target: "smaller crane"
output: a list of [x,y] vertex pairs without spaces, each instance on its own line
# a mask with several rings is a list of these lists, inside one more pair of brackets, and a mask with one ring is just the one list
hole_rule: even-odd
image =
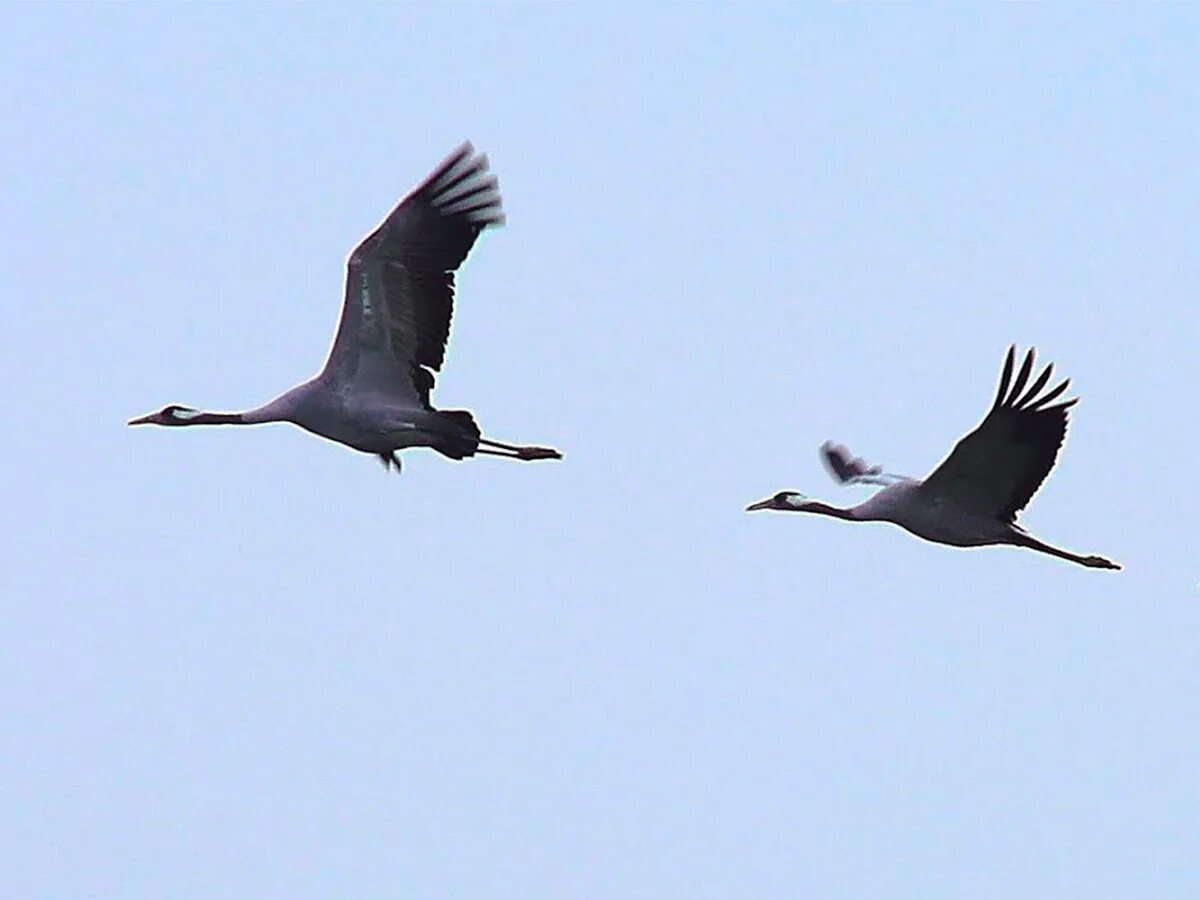
[[232,425],[289,422],[313,433],[378,457],[386,469],[401,470],[397,449],[425,446],[456,460],[482,453],[521,460],[561,459],[561,454],[553,448],[511,445],[483,438],[470,411],[434,409],[431,402],[434,374],[443,365],[454,300],[454,274],[483,230],[504,223],[497,178],[489,173],[488,160],[467,142],[461,145],[395,207],[379,227],[361,242],[348,258],[342,314],[325,366],[319,374],[258,408],[238,413],[206,412],[175,404],[129,421],[129,425],[153,424],[167,426]]
[[786,490],[747,507],[747,511],[770,510],[817,513],[850,521],[888,521],[928,541],[961,547],[1007,544],[1039,551],[1092,568],[1120,569],[1119,565],[1103,557],[1080,555],[1045,544],[1016,524],[1016,514],[1025,507],[1052,469],[1065,436],[1069,409],[1078,398],[1052,404],[1068,387],[1069,379],[1042,394],[1054,366],[1049,364],[1026,391],[1034,362],[1035,350],[1029,350],[1014,381],[1015,347],[1009,347],[995,401],[980,425],[958,442],[951,453],[924,481],[890,474],[851,455],[845,447],[828,442],[821,447],[822,457],[833,477],[842,484],[879,484],[885,487],[863,503],[845,509],[832,506]]

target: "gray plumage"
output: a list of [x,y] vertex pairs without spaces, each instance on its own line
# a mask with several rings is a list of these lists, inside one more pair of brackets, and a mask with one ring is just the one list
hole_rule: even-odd
[[747,507],[747,511],[770,510],[808,512],[854,521],[883,521],[893,523],[926,540],[961,547],[1007,544],[1029,548],[1093,568],[1118,569],[1119,565],[1098,555],[1081,555],[1045,544],[1016,523],[1017,513],[1024,508],[1052,469],[1066,432],[1068,411],[1078,400],[1055,401],[1068,389],[1068,380],[1043,393],[1053,371],[1050,365],[1029,385],[1035,351],[1029,350],[1014,380],[1015,347],[1009,347],[995,400],[981,424],[957,443],[951,453],[924,481],[885,473],[853,455],[843,446],[827,442],[821,448],[822,458],[833,477],[841,484],[882,484],[885,488],[855,507],[843,508],[812,500],[795,491],[783,491]]
[[177,405],[131,420],[129,424],[185,425],[290,422],[313,433],[379,457],[386,468],[401,468],[396,450],[423,445],[456,460],[482,453],[524,460],[561,458],[552,448],[510,445],[483,438],[470,411],[436,410],[430,401],[435,378],[444,361],[454,303],[455,273],[484,229],[504,223],[498,180],[488,172],[487,156],[476,154],[470,143],[464,143],[398,204],[381,225],[358,245],[348,258],[343,309],[327,361],[319,375],[258,408],[239,413],[208,413]]

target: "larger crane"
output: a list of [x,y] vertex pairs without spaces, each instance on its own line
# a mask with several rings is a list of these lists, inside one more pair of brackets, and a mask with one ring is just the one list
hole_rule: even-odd
[[864,502],[848,509],[831,506],[793,491],[783,491],[747,507],[747,511],[772,510],[816,513],[851,521],[881,521],[893,523],[926,540],[960,547],[1005,544],[1028,548],[1093,568],[1120,569],[1119,565],[1102,556],[1077,554],[1043,543],[1016,524],[1016,514],[1024,508],[1052,469],[1065,435],[1069,409],[1078,398],[1052,404],[1068,387],[1069,379],[1042,394],[1054,367],[1049,364],[1026,391],[1034,360],[1034,350],[1028,352],[1014,381],[1015,347],[1009,347],[995,401],[980,425],[958,442],[948,457],[924,480],[886,474],[849,453],[845,447],[827,442],[821,448],[823,460],[836,480],[844,484],[881,484],[886,486]]
[[175,404],[129,421],[128,425],[153,424],[168,426],[231,425],[289,422],[320,436],[377,456],[386,468],[401,469],[396,450],[424,446],[456,460],[482,453],[521,460],[558,459],[562,454],[551,448],[512,445],[483,438],[470,411],[433,409],[430,398],[435,374],[443,365],[454,300],[454,275],[483,229],[504,223],[497,178],[489,173],[486,155],[477,155],[470,143],[464,143],[398,204],[377,229],[364,239],[348,258],[342,315],[326,362],[320,374],[256,409],[233,413],[206,412]]

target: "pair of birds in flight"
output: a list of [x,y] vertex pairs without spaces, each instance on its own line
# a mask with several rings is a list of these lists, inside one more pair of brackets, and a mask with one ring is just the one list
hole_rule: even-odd
[[[484,438],[470,411],[435,409],[430,401],[434,380],[443,363],[453,309],[455,273],[484,229],[504,223],[498,180],[489,171],[487,158],[465,142],[399,203],[378,228],[361,242],[348,259],[343,310],[329,355],[319,374],[262,406],[239,413],[213,413],[173,404],[127,423],[169,426],[234,425],[286,422],[377,457],[386,468],[400,470],[399,449],[427,447],[455,460],[483,453],[526,461],[562,458],[554,448],[510,444]],[[1120,568],[1104,557],[1079,555],[1042,543],[1016,524],[1016,518],[1049,473],[1065,435],[1068,410],[1077,400],[1059,400],[1069,382],[1044,391],[1053,367],[1048,365],[1030,385],[1035,353],[1028,351],[1014,379],[1015,348],[1009,348],[995,401],[981,424],[957,444],[948,458],[924,481],[888,474],[855,458],[843,447],[826,442],[821,453],[831,473],[842,484],[880,484],[884,488],[856,507],[838,508],[786,490],[746,508],[817,513],[851,521],[890,521],[927,540],[957,546],[1008,544],[1040,551],[1093,568]]]

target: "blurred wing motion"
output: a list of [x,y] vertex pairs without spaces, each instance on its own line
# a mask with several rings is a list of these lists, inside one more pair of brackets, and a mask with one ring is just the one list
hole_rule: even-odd
[[1040,486],[1053,466],[1065,435],[1069,408],[1076,403],[1077,398],[1048,406],[1068,388],[1069,380],[1038,396],[1049,381],[1053,366],[1049,365],[1026,390],[1034,362],[1034,349],[1028,352],[1014,381],[1015,347],[1009,348],[993,406],[978,427],[959,441],[952,452],[923,483],[922,490],[935,502],[940,499],[966,511],[996,517],[1011,524]]
[[890,485],[907,479],[903,476],[884,473],[881,466],[867,464],[863,459],[853,456],[845,446],[827,440],[820,448],[821,458],[832,477],[841,484],[863,484]]
[[839,482],[845,484],[862,477],[882,474],[881,465],[870,466],[863,459],[853,456],[844,445],[836,444],[831,441],[826,441],[820,448],[821,457],[831,475]]

